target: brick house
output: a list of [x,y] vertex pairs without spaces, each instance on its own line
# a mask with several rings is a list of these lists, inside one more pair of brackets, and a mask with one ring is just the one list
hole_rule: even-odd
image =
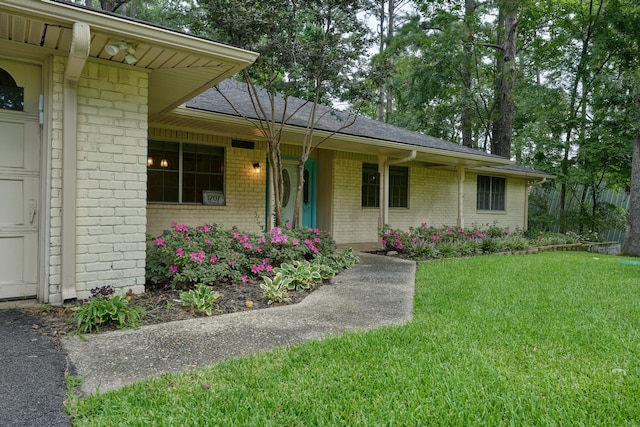
[[0,299],[37,298],[41,301],[55,303],[88,296],[90,288],[110,284],[123,290],[144,291],[145,272],[147,141],[149,125],[154,119],[252,63],[256,54],[63,2],[43,0],[3,0],[0,4],[0,206]]
[[[330,232],[338,244],[367,244],[371,247],[379,240],[378,232],[385,224],[404,229],[422,224],[470,226],[498,224],[505,227],[526,228],[529,186],[553,176],[514,164],[511,160],[362,117],[355,117],[321,106],[317,115],[323,118],[316,125],[316,139],[321,142],[306,163],[302,218],[304,226],[316,227]],[[268,227],[271,213],[268,178],[263,166],[257,174],[252,165],[266,163],[266,142],[257,136],[256,114],[245,85],[227,79],[215,88],[206,91],[152,123],[149,132],[149,160],[155,162],[149,169],[149,187],[147,211],[147,232],[157,237],[173,221],[193,225],[213,222],[255,231]],[[225,152],[224,179],[218,190],[225,197],[220,206],[203,205],[200,192],[188,200],[186,179],[182,183],[182,192],[150,191],[156,184],[162,187],[169,174],[190,175],[184,163],[180,166],[179,159],[196,144],[205,144]],[[285,190],[284,220],[291,219],[297,180],[297,165],[310,106],[300,99],[288,98],[288,112],[298,111],[288,119],[282,140],[284,171],[291,181]],[[169,168],[163,167],[155,160],[170,157],[172,151],[174,160]],[[276,117],[282,117],[283,98],[276,98]]]
[[[0,248],[0,299],[34,298],[51,304],[88,296],[91,288],[108,284],[123,291],[143,292],[146,235],[159,235],[173,221],[189,224],[217,223],[255,232],[269,225],[270,204],[265,143],[250,124],[220,99],[213,87],[255,61],[257,54],[57,0],[3,0],[0,4]],[[329,231],[339,244],[376,242],[380,223],[405,228],[426,221],[432,224],[494,224],[525,228],[527,223],[527,197],[529,185],[551,176],[515,165],[511,161],[433,138],[360,118],[355,124],[322,144],[307,163],[303,223]],[[283,149],[292,192],[296,185],[293,166],[299,153],[301,115],[287,123]],[[250,115],[242,90],[227,81],[220,86],[236,102],[242,112]],[[328,118],[317,134],[330,134],[336,121]],[[292,215],[290,204],[284,215]]]

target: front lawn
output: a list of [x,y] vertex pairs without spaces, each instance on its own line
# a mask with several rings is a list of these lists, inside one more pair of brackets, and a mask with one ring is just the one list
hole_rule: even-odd
[[70,405],[76,426],[148,425],[221,426],[412,425],[448,426],[509,425],[611,425],[640,425],[640,265],[618,263],[621,258],[580,252],[556,252],[517,256],[492,256],[442,260],[420,264],[417,276],[414,320],[407,325],[345,335],[218,364],[207,369],[140,382],[117,391],[81,400],[73,399]]

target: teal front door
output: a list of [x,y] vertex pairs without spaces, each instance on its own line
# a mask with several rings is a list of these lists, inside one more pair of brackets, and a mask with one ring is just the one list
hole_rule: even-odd
[[[308,227],[315,228],[316,224],[316,159],[310,159],[305,163],[304,174],[304,179],[302,199],[302,227]],[[298,184],[298,166],[297,162],[284,160],[283,163],[283,180],[284,188],[283,195],[282,212],[283,224],[292,223],[295,209],[295,201]]]

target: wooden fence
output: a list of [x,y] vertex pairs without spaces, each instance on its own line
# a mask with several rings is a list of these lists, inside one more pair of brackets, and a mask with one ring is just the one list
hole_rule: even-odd
[[[610,190],[606,190],[600,195],[599,202],[605,202],[624,209],[628,212],[630,207],[630,195],[626,192],[618,192]],[[549,212],[557,212],[560,208],[560,199],[561,193],[559,189],[548,189],[541,187],[533,187],[532,194],[546,198]],[[601,231],[601,237],[606,241],[619,242],[623,242],[625,235],[625,228],[605,230]],[[580,200],[574,194],[582,194],[582,190],[580,187],[577,191],[573,190],[572,195],[566,198],[566,210],[579,209]],[[588,187],[585,199],[591,205],[592,189]],[[554,224],[552,231],[559,232],[560,230],[559,224]]]

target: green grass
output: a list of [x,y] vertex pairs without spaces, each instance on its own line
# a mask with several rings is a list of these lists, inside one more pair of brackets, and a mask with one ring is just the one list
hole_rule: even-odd
[[619,264],[619,258],[582,253],[558,252],[523,256],[490,256],[422,263],[417,274],[414,321],[404,326],[351,334],[221,363],[207,369],[146,381],[112,392],[78,401],[73,411],[75,426],[162,426],[327,426],[332,425],[401,426],[606,426],[640,425],[640,266]]

